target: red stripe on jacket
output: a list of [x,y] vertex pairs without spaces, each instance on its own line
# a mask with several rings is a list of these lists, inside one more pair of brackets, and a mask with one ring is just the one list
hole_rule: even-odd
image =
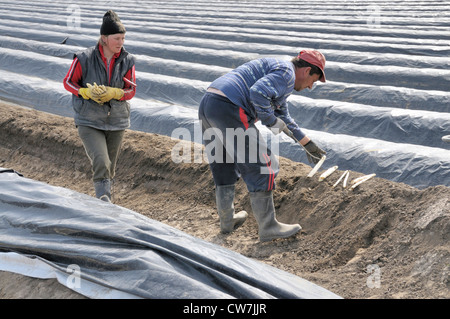
[[239,113],[240,119],[244,126],[246,130],[248,129],[249,125],[247,116],[243,108],[239,108]]

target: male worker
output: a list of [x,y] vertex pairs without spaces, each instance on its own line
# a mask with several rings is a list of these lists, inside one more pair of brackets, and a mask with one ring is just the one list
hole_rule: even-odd
[[[294,235],[302,229],[298,224],[290,225],[281,223],[276,220],[273,199],[274,181],[278,171],[276,160],[254,123],[259,120],[276,134],[282,131],[291,132],[308,153],[308,159],[315,164],[325,152],[306,136],[290,116],[286,101],[293,90],[300,91],[306,88],[311,89],[315,81],[325,82],[325,57],[317,50],[304,50],[289,62],[273,58],[261,58],[246,63],[213,81],[201,101],[199,109],[199,117],[202,127],[205,149],[214,150],[214,154],[207,153],[216,189],[216,203],[220,220],[221,233],[228,233],[241,226],[248,216],[245,210],[235,214],[234,206],[235,184],[241,175],[246,184],[250,195],[252,209],[258,224],[260,241],[267,241],[278,238],[286,238]],[[231,129],[245,131],[245,136],[234,143],[236,138],[227,136]],[[250,153],[256,149],[257,157]],[[211,148],[211,143],[215,143],[215,147]],[[212,129],[217,134],[210,134]]]

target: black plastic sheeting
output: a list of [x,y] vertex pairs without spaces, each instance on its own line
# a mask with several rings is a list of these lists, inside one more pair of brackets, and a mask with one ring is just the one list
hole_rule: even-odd
[[14,252],[30,258],[36,258],[61,271],[66,271],[69,265],[78,265],[83,280],[124,293],[129,298],[195,299],[224,298],[340,298],[331,292],[306,280],[195,237],[124,208],[63,188],[56,187],[29,179],[9,171],[0,174],[0,252]]
[[[450,144],[442,141],[441,137],[450,132],[450,113],[418,111],[412,115],[405,110],[373,107],[342,102],[319,100],[296,96],[291,98],[290,103],[291,114],[308,135],[327,151],[327,160],[324,165],[323,169],[336,165],[343,170],[347,169],[367,174],[376,173],[378,177],[405,183],[420,188],[437,185],[450,186]],[[194,106],[206,89],[208,82],[191,81],[165,76],[155,75],[152,84],[144,87],[154,92],[159,90],[159,100],[142,99],[137,97],[132,100],[131,121],[133,130],[162,134],[201,143],[201,136],[195,133],[198,125],[197,112]],[[18,82],[16,73],[3,71],[0,80],[0,94],[7,99],[40,110],[73,118],[73,112],[70,106],[70,95],[54,81],[32,77],[21,76]],[[296,161],[308,163],[305,152],[286,137],[280,141],[279,154]],[[189,129],[189,135],[179,136],[173,133],[180,128]],[[192,105],[186,108],[179,104],[168,103],[176,98]],[[261,131],[267,131],[265,127],[260,126]],[[147,79],[141,78],[141,85]],[[273,138],[269,133],[267,139]],[[52,91],[47,90],[52,85]]]
[[[206,88],[215,78],[252,59],[268,56],[289,59],[302,48],[317,48],[327,56],[327,82],[293,95],[289,100],[291,115],[310,136],[328,152],[324,168],[338,165],[339,169],[356,171],[423,188],[436,185],[450,186],[450,143],[442,142],[442,137],[450,134],[450,55],[450,25],[444,14],[449,5],[438,2],[419,4],[413,1],[403,1],[392,7],[390,2],[378,2],[374,7],[362,2],[350,2],[337,6],[333,3],[311,2],[302,6],[305,16],[294,15],[288,5],[296,5],[295,1],[267,6],[257,2],[228,4],[221,1],[174,3],[162,1],[152,4],[132,2],[126,10],[116,1],[89,3],[90,12],[80,11],[81,24],[77,30],[69,26],[70,11],[66,1],[37,4],[23,0],[20,5],[0,12],[0,98],[47,112],[73,117],[70,95],[62,86],[62,80],[69,68],[73,53],[96,43],[102,15],[107,8],[115,8],[127,27],[126,48],[137,57],[137,95],[131,102],[132,129],[171,136],[177,128],[188,128],[193,133],[197,124],[197,108]],[[305,153],[287,138],[280,144],[280,155],[308,164]],[[369,25],[368,16],[373,8],[381,8],[380,25]],[[77,1],[75,8],[86,3]]]

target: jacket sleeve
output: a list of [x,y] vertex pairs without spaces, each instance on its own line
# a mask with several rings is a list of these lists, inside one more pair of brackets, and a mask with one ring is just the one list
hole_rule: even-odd
[[271,126],[275,124],[276,118],[274,111],[278,106],[274,105],[275,100],[284,101],[289,96],[293,89],[294,82],[288,77],[286,72],[280,69],[280,71],[272,72],[259,79],[250,89],[250,99],[255,109],[257,116],[261,123],[267,126]]
[[284,104],[274,111],[275,116],[279,118],[285,122],[288,128],[293,134],[295,138],[299,141],[305,137],[306,135],[300,128],[298,125],[291,117],[286,103],[284,103]]
[[[269,126],[269,127],[275,124],[277,118],[279,118],[285,122],[289,129],[299,141],[306,136],[304,133],[291,117],[287,105],[286,100],[292,92],[294,87],[294,78],[290,77],[290,74],[281,69],[277,72],[272,72],[257,81],[250,89],[250,95],[251,101],[256,111],[258,117],[264,125]],[[282,101],[281,105],[275,105],[275,100]]]
[[75,57],[69,70],[66,76],[63,81],[64,87],[65,89],[73,94],[78,96],[78,91],[81,87],[80,84],[82,77],[82,70],[81,65],[78,60],[79,59]]
[[276,118],[273,111],[272,106],[272,100],[276,99],[281,95],[280,91],[281,91],[280,85],[281,81],[277,80],[277,74],[269,74],[256,81],[255,83],[250,89],[250,98],[251,102],[255,109],[258,118],[262,124],[268,126],[272,126],[276,122]]

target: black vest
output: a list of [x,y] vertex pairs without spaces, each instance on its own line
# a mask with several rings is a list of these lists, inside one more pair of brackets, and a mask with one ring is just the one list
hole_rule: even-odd
[[[103,130],[122,130],[130,127],[130,106],[128,101],[119,101],[114,99],[107,103],[101,105],[91,100],[86,100],[80,97],[73,95],[72,101],[75,114],[75,124],[78,126],[88,126]],[[123,48],[119,56],[115,61],[109,81],[106,67],[101,57],[98,45],[79,52],[73,56],[77,57],[82,68],[82,82],[79,84],[83,87],[87,87],[87,83],[102,85],[119,88],[124,88],[123,76],[132,68],[135,63],[135,58]]]

